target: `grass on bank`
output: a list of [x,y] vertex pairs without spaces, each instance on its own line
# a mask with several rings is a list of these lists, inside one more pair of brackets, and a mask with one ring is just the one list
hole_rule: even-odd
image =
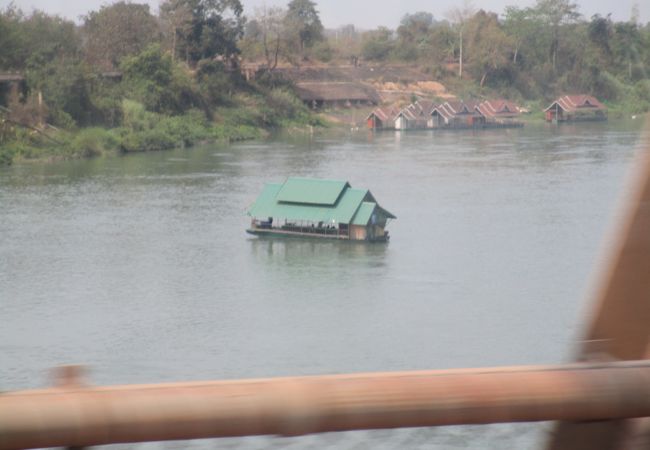
[[148,111],[142,103],[127,99],[123,100],[121,105],[122,123],[120,127],[109,129],[94,127],[70,131],[50,130],[42,134],[30,129],[13,126],[10,130],[5,123],[4,133],[0,137],[0,165],[8,165],[16,161],[37,160],[57,160],[95,157],[111,153],[124,153],[165,150],[175,148],[189,147],[201,142],[231,142],[262,138],[274,130],[319,126],[323,127],[328,125],[314,115],[290,92],[278,89],[265,96],[241,94],[234,97],[232,105],[215,109],[210,120],[202,110],[192,109],[181,115],[170,116]]

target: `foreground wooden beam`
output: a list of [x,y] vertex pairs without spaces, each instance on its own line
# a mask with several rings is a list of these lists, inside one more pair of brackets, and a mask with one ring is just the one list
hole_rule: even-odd
[[345,375],[106,387],[88,387],[72,382],[61,383],[57,388],[0,394],[0,449],[21,449],[59,446],[74,447],[118,443],[251,435],[293,435],[346,430],[530,421],[619,419],[650,416],[650,361],[636,361],[623,363],[579,364],[561,366],[518,367]]
[[[613,360],[636,360],[650,357],[650,265],[650,134],[650,117],[646,123],[646,146],[640,151],[634,167],[636,171],[628,189],[624,213],[609,243],[610,247],[607,262],[598,278],[598,284],[592,309],[576,359],[581,361],[606,359]],[[627,421],[600,423],[562,423],[558,425],[548,446],[549,450],[569,449],[574,450],[617,450],[643,447],[632,443],[637,440],[629,433],[637,433],[638,426]],[[647,440],[650,446],[650,436]]]

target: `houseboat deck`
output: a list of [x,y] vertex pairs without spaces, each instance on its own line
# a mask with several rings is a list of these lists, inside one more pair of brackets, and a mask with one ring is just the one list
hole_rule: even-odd
[[246,230],[249,234],[258,235],[287,237],[291,236],[312,238],[375,242],[385,242],[389,239],[385,227],[388,221],[396,217],[379,205],[368,189],[353,189],[347,181],[337,180],[322,180],[290,177],[283,183],[268,183],[248,211],[251,221],[250,228]]
[[[250,228],[246,230],[247,233],[258,236],[289,237],[298,237],[343,240],[351,240],[349,232],[335,228],[330,228],[311,226],[297,226],[284,225],[280,227],[271,227],[267,225],[258,223],[253,223]],[[389,239],[389,234],[386,230],[384,235],[371,238],[365,241],[378,242],[387,242]]]

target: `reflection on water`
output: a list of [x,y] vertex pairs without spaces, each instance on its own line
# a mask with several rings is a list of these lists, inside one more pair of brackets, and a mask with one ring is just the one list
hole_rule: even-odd
[[258,237],[249,239],[252,253],[258,263],[264,268],[269,265],[277,265],[281,267],[297,265],[313,267],[314,265],[324,269],[337,269],[341,267],[341,261],[345,261],[346,266],[354,267],[360,270],[364,268],[375,269],[383,268],[386,264],[385,260],[388,243],[372,243],[326,240],[316,240],[296,238],[282,238]]
[[[640,123],[611,123],[568,126],[531,125],[523,129],[468,132],[358,133],[340,138],[279,140],[49,164],[29,164],[0,169],[0,304],[3,320],[0,330],[0,391],[44,385],[46,369],[60,363],[89,363],[94,383],[109,384],[394,370],[407,370],[558,362],[567,358],[579,326],[586,284],[638,140]],[[354,187],[368,187],[380,202],[399,217],[389,225],[391,240],[388,245],[327,241],[252,238],[244,233],[249,220],[244,213],[267,181],[281,182],[288,176],[348,179]],[[212,442],[183,443],[183,447],[210,448],[219,445],[241,448],[287,447],[386,448],[534,448],[545,426],[510,424],[492,427],[469,427],[348,433],[287,439],[251,438]]]

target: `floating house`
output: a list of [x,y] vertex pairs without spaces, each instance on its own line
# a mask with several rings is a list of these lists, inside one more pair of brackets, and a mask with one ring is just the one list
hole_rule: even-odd
[[361,241],[388,241],[389,233],[384,229],[389,220],[397,218],[379,205],[368,189],[353,189],[347,181],[300,178],[289,178],[283,183],[268,183],[248,211],[251,221],[251,225],[247,232],[255,235],[278,236],[293,236]]
[[544,110],[546,121],[551,122],[588,121],[600,121],[607,120],[606,107],[593,96],[585,95],[566,95],[555,100],[549,107]]
[[366,118],[367,126],[370,129],[385,129],[383,128],[392,129],[394,126],[394,121],[395,117],[399,111],[396,108],[391,107],[387,108],[377,108],[372,111]]
[[430,117],[431,110],[433,106],[433,102],[423,101],[417,101],[411,104],[399,111],[394,120],[395,124],[394,128],[397,130],[418,129],[425,129],[429,127]]
[[432,128],[473,128],[482,127],[486,122],[485,117],[477,108],[479,103],[472,101],[449,101],[434,107],[431,112],[432,124]]
[[414,105],[409,105],[398,112],[394,120],[394,129],[399,130],[422,128],[417,126],[418,124],[418,114]]
[[523,126],[523,122],[515,120],[521,116],[522,110],[514,103],[505,99],[480,101],[448,101],[437,105],[430,101],[420,100],[400,110],[395,110],[391,108],[375,108],[366,119],[368,128],[373,129],[391,129],[398,130],[421,129],[465,129],[488,128],[510,128]]
[[520,117],[522,112],[520,107],[510,100],[498,99],[496,100],[487,100],[478,104],[476,108],[479,113],[485,117],[486,123],[500,123],[502,124],[515,123],[516,119]]

